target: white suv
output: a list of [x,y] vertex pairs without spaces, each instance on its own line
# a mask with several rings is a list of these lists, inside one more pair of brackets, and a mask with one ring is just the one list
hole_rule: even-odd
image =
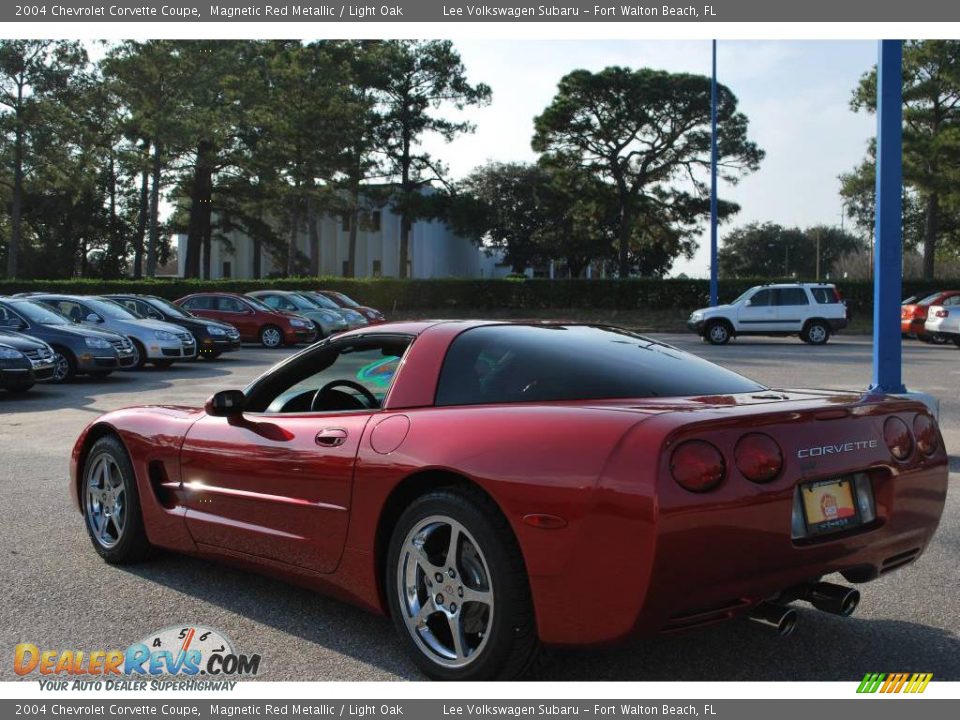
[[718,345],[726,344],[732,337],[740,335],[757,335],[776,336],[797,335],[807,343],[817,345],[826,343],[831,334],[847,326],[848,319],[847,308],[834,285],[818,283],[793,283],[757,286],[748,290],[731,303],[694,311],[687,321],[688,328],[709,342]]

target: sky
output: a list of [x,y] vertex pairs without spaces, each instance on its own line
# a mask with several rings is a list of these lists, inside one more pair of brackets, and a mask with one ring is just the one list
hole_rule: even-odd
[[[838,176],[856,166],[864,157],[869,139],[875,134],[875,118],[865,113],[854,113],[849,106],[852,90],[876,61],[877,43],[865,41],[721,41],[718,46],[718,79],[738,95],[740,108],[750,120],[749,137],[767,152],[758,171],[746,176],[735,186],[721,182],[718,195],[741,205],[740,213],[719,228],[721,247],[724,233],[750,222],[775,222],[786,226],[839,225],[842,211]],[[435,138],[423,143],[428,151],[443,159],[456,179],[488,161],[533,161],[536,157],[530,146],[534,119],[552,100],[561,77],[579,67],[596,71],[611,65],[711,74],[710,41],[508,40],[455,41],[471,82],[484,82],[492,88],[492,104],[450,116],[466,117],[476,125],[476,133],[459,137],[449,144]],[[678,259],[671,274],[685,273],[692,277],[709,277],[709,236],[706,222],[699,249],[692,260]]]

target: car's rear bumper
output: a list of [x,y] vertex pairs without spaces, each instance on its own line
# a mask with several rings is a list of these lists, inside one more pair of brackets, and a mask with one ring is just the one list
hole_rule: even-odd
[[736,502],[703,502],[673,511],[648,494],[618,494],[598,503],[595,513],[582,521],[574,542],[556,562],[556,574],[531,575],[541,640],[550,645],[576,645],[614,642],[630,636],[677,632],[711,624],[741,615],[760,602],[797,589],[832,573],[844,573],[850,582],[867,582],[913,561],[923,552],[937,528],[945,501],[947,482],[946,456],[941,450],[933,463],[900,475],[881,467],[871,470],[878,519],[857,529],[808,541],[791,539],[791,524],[796,483],[776,492],[747,492]]

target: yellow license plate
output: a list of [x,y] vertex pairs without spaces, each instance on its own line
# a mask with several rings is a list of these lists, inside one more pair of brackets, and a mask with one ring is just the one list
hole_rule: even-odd
[[847,479],[832,479],[801,485],[801,494],[808,531],[813,534],[837,531],[859,523],[859,519],[851,481]]

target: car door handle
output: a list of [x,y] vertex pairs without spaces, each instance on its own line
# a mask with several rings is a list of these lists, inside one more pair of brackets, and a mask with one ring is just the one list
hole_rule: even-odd
[[327,428],[317,433],[315,440],[318,445],[326,447],[337,447],[342,445],[346,442],[348,435],[347,431],[342,428]]

